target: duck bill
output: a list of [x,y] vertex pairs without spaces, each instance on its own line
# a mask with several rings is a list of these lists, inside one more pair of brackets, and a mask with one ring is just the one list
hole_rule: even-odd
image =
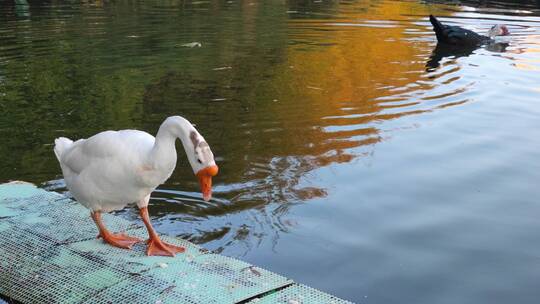
[[212,177],[218,174],[218,168],[215,164],[214,166],[210,166],[200,170],[195,174],[198,178],[201,189],[201,192],[205,201],[209,201],[211,199],[212,195]]

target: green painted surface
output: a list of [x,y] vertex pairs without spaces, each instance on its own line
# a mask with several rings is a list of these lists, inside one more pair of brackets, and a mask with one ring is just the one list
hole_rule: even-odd
[[[148,257],[145,253],[146,247],[144,243],[136,244],[132,250],[119,249],[106,244],[96,238],[97,230],[90,218],[88,210],[76,203],[56,193],[48,192],[26,183],[8,183],[0,186],[0,273],[0,293],[23,303],[187,303],[236,303],[256,297],[255,302],[270,303],[342,303],[346,302],[311,288],[295,284],[287,278],[235,259],[211,253],[196,245],[181,239],[163,236],[165,241],[186,247],[186,252],[175,257]],[[128,234],[143,239],[147,237],[146,231],[139,222],[130,222],[119,217],[108,214],[103,218],[112,231],[124,231]],[[306,301],[295,302],[297,298]]]
[[0,199],[9,199],[7,198],[21,199],[41,194],[47,193],[47,191],[38,188],[30,183],[15,181],[17,182],[6,183],[0,185]]

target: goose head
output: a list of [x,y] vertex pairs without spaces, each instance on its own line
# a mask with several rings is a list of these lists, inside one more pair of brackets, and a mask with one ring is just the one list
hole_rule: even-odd
[[186,150],[190,164],[199,181],[199,182],[204,201],[208,201],[211,199],[212,191],[212,177],[216,176],[219,169],[215,162],[214,157],[209,145],[197,131],[193,129],[190,131],[189,138],[194,150],[190,151]]
[[180,116],[171,116],[164,121],[156,137],[156,145],[159,151],[159,143],[163,139],[173,145],[171,150],[166,149],[168,152],[161,155],[160,159],[171,157],[169,153],[175,153],[174,148],[174,141],[177,137],[181,140],[189,163],[192,168],[194,173],[198,179],[203,197],[205,201],[210,201],[212,194],[212,177],[216,176],[218,172],[218,167],[215,162],[214,156],[208,144],[203,137],[188,120]]
[[489,30],[488,35],[491,38],[493,38],[497,36],[506,36],[510,34],[508,29],[506,25],[498,24],[496,24]]

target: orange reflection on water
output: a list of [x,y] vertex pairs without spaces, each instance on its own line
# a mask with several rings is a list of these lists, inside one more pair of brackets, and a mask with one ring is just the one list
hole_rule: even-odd
[[[417,112],[408,110],[400,111],[399,107],[408,107],[418,102],[414,100],[379,100],[396,94],[414,90],[421,90],[429,86],[420,82],[424,69],[425,62],[420,59],[422,52],[409,40],[404,27],[412,25],[402,16],[413,11],[418,14],[429,14],[425,6],[410,2],[390,3],[384,2],[380,5],[363,10],[365,4],[355,3],[348,9],[349,13],[335,18],[341,22],[323,19],[292,19],[289,23],[290,41],[296,41],[287,47],[284,61],[275,70],[271,85],[267,90],[277,100],[268,106],[267,112],[279,119],[285,137],[291,139],[285,147],[285,154],[311,155],[324,159],[329,151],[340,151],[362,145],[372,145],[380,140],[378,124],[382,121]],[[333,161],[325,160],[319,163],[327,164]],[[379,20],[402,20],[389,22]]]

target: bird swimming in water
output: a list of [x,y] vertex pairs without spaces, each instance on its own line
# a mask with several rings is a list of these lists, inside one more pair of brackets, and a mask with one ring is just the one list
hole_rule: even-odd
[[487,36],[479,34],[473,31],[457,26],[451,26],[442,24],[437,18],[430,14],[430,21],[433,26],[438,42],[451,45],[478,46],[492,42],[494,37],[499,36],[504,36],[509,35],[509,29],[504,25],[498,24],[493,26],[488,32]]

